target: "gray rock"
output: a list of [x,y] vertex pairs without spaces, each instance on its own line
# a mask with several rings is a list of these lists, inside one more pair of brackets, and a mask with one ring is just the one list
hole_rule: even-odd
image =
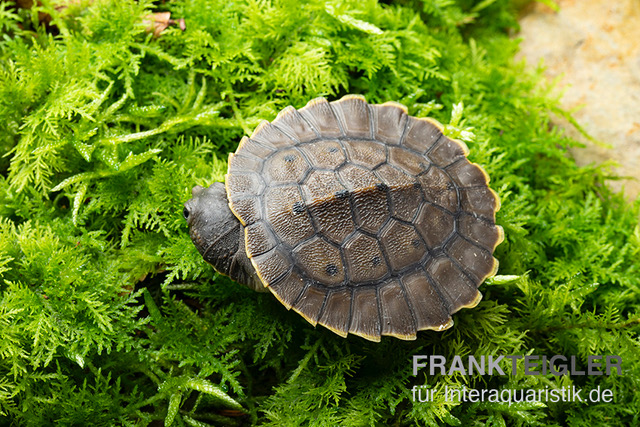
[[550,80],[558,78],[558,88],[563,91],[561,104],[564,109],[572,111],[575,118],[586,131],[597,140],[609,145],[605,147],[589,141],[567,122],[558,118],[555,123],[564,128],[567,134],[586,144],[586,148],[573,148],[571,153],[580,165],[611,160],[617,163],[615,172],[626,179],[611,182],[611,187],[624,193],[629,199],[636,198],[640,193],[640,24],[640,3],[636,0],[555,0],[561,8],[557,13],[540,3],[532,3],[520,19],[521,31],[517,36],[522,38],[520,58],[525,58],[530,67],[534,67],[542,63],[546,67],[545,74]]

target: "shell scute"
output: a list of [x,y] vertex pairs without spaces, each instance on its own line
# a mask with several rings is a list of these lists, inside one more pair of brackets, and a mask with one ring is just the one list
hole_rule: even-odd
[[372,287],[356,287],[353,291],[353,296],[351,308],[351,320],[349,332],[369,340],[379,342],[381,334],[380,315],[379,316],[377,289]]
[[281,111],[273,122],[273,125],[277,126],[280,130],[298,142],[306,142],[315,139],[319,136],[310,124],[306,122],[295,108],[290,106]]
[[311,165],[307,161],[300,151],[294,148],[279,151],[272,156],[265,164],[265,169],[263,173],[267,181],[274,184],[281,183],[288,183],[301,181],[311,169]]
[[318,322],[329,329],[342,337],[346,337],[348,333],[351,316],[351,290],[347,288],[337,290],[333,290],[328,293],[322,313],[322,314]]
[[346,136],[354,138],[361,138],[370,139],[372,136],[369,107],[362,96],[345,96],[341,100],[331,103],[336,116]]
[[408,304],[403,290],[398,279],[393,279],[380,288],[379,295],[381,311],[381,324],[382,328],[381,333],[383,335],[393,336],[405,340],[414,340],[416,337],[416,327],[414,318],[411,310]]
[[373,125],[373,137],[374,139],[390,145],[400,145],[407,123],[407,111],[405,107],[400,104],[390,102],[380,105],[370,105]]
[[267,221],[273,229],[275,233],[281,241],[291,246],[295,246],[303,241],[312,237],[315,232],[311,219],[306,209],[300,209],[300,206],[305,206],[304,201],[297,186],[287,186],[283,187],[274,187],[269,189],[264,198],[265,210],[265,216]]
[[451,320],[449,313],[446,309],[441,296],[430,282],[426,274],[420,269],[402,277],[403,285],[409,302],[412,306],[417,330],[424,330],[428,329],[439,330],[445,329]]

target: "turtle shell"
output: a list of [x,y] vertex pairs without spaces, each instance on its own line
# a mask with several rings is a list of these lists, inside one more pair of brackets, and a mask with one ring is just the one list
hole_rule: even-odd
[[249,138],[243,138],[235,154],[230,155],[226,186],[230,208],[245,227],[246,252],[263,283],[288,309],[292,308],[315,326],[319,323],[342,336],[352,333],[376,342],[384,334],[406,340],[415,339],[418,330],[443,330],[453,325],[451,314],[462,308],[476,306],[482,297],[477,287],[497,270],[498,262],[491,254],[503,238],[503,229],[495,224],[495,213],[499,208],[498,196],[488,186],[489,178],[482,168],[468,161],[466,145],[443,135],[441,126],[433,120],[411,117],[401,104],[370,105],[360,96],[351,95],[330,103],[319,97],[299,110],[289,106],[271,123],[263,121]]

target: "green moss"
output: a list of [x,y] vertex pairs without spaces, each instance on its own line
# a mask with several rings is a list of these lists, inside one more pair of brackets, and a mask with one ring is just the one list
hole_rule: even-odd
[[[512,60],[519,43],[507,36],[517,25],[508,0],[428,0],[320,2],[183,0],[170,2],[104,0],[61,9],[50,0],[30,11],[14,9],[12,2],[0,2],[0,170],[0,415],[11,425],[145,425],[164,420],[173,425],[435,425],[632,425],[640,412],[638,351],[640,247],[639,203],[629,204],[607,188],[605,167],[577,167],[565,150],[575,143],[550,125],[550,116],[559,106],[539,76]],[[287,312],[272,296],[254,293],[213,272],[191,244],[181,212],[193,184],[207,185],[224,177],[227,153],[234,150],[241,136],[289,104],[299,107],[320,94],[333,100],[347,93],[361,93],[371,102],[400,101],[416,116],[431,116],[447,124],[448,134],[467,140],[471,159],[486,168],[503,202],[497,220],[504,228],[507,240],[497,248],[501,274],[518,277],[492,280],[481,287],[485,297],[478,307],[455,314],[456,327],[444,332],[421,332],[414,343],[385,338],[379,345],[354,337],[343,339],[322,328],[315,329],[294,313]],[[611,354],[623,357],[623,374],[610,376],[412,376],[410,359],[416,354],[461,355],[575,355],[584,362],[588,355]],[[498,389],[579,387],[612,389],[616,403],[463,403],[443,401],[443,388],[460,386]],[[156,39],[145,32],[144,16],[165,9],[186,20],[187,31],[172,26]],[[439,391],[434,402],[412,403],[412,386],[426,385]],[[48,27],[38,24],[38,11],[53,17]]]

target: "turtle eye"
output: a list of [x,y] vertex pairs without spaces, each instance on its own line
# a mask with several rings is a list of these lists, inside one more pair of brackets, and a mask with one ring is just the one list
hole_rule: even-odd
[[186,221],[187,220],[188,220],[190,213],[189,209],[185,206],[183,210],[183,215]]

